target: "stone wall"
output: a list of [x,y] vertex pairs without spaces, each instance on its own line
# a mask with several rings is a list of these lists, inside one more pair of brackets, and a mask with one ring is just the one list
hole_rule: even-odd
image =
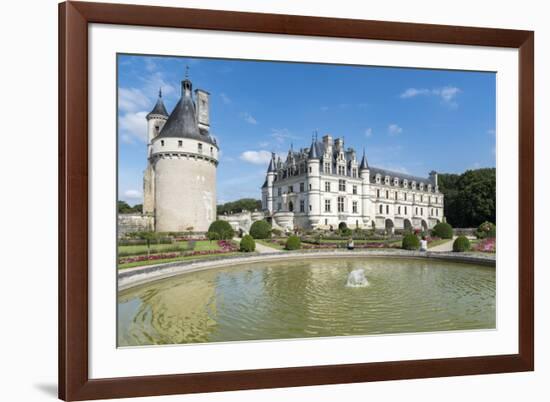
[[147,215],[143,215],[139,213],[134,213],[130,214],[118,214],[118,238],[122,237],[126,234],[131,232],[146,231],[152,231],[154,228],[154,220],[153,216]]

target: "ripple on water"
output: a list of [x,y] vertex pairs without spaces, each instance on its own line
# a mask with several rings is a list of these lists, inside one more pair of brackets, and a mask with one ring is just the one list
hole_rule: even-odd
[[[495,328],[495,269],[486,267],[430,260],[368,259],[349,259],[267,262],[185,274],[125,291],[120,294],[118,308],[118,340],[120,346],[270,339],[322,336],[331,336]],[[346,288],[347,278],[353,270],[365,271],[369,287]]]

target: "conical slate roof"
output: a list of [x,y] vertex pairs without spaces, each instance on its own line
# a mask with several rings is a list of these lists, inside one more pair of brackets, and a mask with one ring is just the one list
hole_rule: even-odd
[[267,171],[268,173],[270,172],[274,172],[276,171],[275,166],[275,155],[273,152],[272,155]]
[[319,159],[318,153],[317,150],[317,141],[312,141],[308,156],[309,159]]
[[364,150],[363,149],[363,154],[359,169],[361,170],[368,169],[368,164]]
[[192,86],[191,82],[187,79],[182,82],[182,96],[172,112],[157,138],[164,138],[169,137],[174,138],[190,138],[209,143],[217,146],[215,140],[207,133],[202,134],[199,129],[198,124],[196,119],[195,106],[192,96],[191,90]]
[[147,116],[148,120],[152,115],[159,115],[163,116],[168,117],[168,114],[162,99],[162,93],[160,89],[159,90],[159,96],[157,101],[154,107],[150,113]]

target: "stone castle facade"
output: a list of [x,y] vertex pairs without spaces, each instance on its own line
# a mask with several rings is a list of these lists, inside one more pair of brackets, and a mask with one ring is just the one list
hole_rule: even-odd
[[191,81],[187,78],[181,82],[181,97],[171,114],[167,113],[160,90],[158,99],[153,109],[147,116],[147,166],[144,173],[143,182],[144,197],[143,210],[144,216],[151,217],[154,224],[154,230],[158,232],[207,231],[210,223],[216,219],[216,176],[219,148],[215,139],[210,134],[209,105],[209,93],[198,88],[193,94]]
[[333,139],[331,135],[325,135],[320,142],[315,137],[310,147],[296,151],[291,148],[284,161],[272,154],[262,191],[262,204],[266,217],[274,224],[286,229],[300,228],[309,229],[336,229],[341,222],[345,222],[349,228],[372,228],[392,232],[396,229],[416,229],[425,230],[431,228],[443,220],[444,195],[439,192],[437,172],[432,171],[428,177],[417,177],[370,166],[364,152],[359,162],[356,151],[352,148],[345,148],[344,138]]

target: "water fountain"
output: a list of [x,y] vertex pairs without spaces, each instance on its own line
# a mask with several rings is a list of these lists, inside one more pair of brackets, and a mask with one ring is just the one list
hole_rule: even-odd
[[347,279],[347,283],[346,286],[349,287],[365,287],[369,285],[369,283],[365,275],[365,270],[361,268],[362,269],[355,269],[350,272]]

